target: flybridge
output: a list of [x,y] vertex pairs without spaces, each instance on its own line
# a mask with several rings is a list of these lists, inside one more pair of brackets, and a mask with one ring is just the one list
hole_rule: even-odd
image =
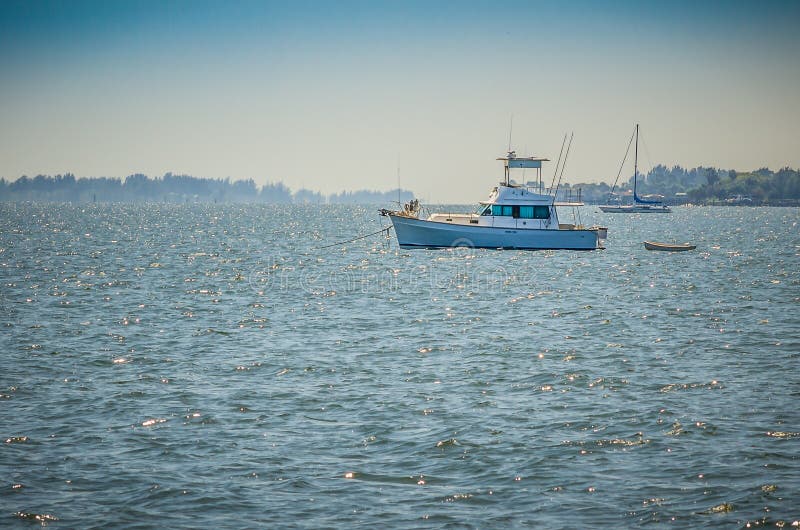
[[550,161],[550,159],[538,157],[517,157],[515,151],[510,151],[506,157],[497,158],[497,160],[503,160],[506,168],[542,168],[542,161]]
[[517,157],[515,151],[509,151],[506,156],[497,158],[498,161],[504,161],[504,175],[505,179],[504,183],[506,186],[510,186],[510,178],[509,169],[537,169],[537,180],[538,186],[541,192],[542,185],[541,172],[542,162],[549,161],[549,159],[541,157]]

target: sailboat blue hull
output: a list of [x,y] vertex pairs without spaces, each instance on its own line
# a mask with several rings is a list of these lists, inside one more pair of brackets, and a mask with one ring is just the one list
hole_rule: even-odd
[[671,208],[664,206],[634,205],[622,205],[618,206],[600,206],[601,211],[608,213],[671,213]]

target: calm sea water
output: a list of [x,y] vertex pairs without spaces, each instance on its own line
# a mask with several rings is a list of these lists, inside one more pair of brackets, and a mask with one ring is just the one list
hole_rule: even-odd
[[[381,229],[375,207],[198,205],[4,205],[0,206],[0,328],[0,528],[110,528],[274,528],[373,527],[413,528],[744,527],[749,523],[774,528],[800,519],[800,209],[678,207],[672,215],[610,215],[583,207],[582,221],[609,226],[607,250],[593,252],[464,250],[400,251],[395,241],[376,236],[328,249],[319,247]],[[697,251],[676,254],[645,251],[643,239],[695,242]]]

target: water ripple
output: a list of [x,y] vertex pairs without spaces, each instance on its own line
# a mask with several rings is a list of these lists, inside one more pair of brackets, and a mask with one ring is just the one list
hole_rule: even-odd
[[[607,223],[610,237],[605,252],[403,251],[369,239],[320,252],[318,246],[376,230],[375,208],[335,206],[223,205],[57,205],[0,203],[3,225],[0,238],[0,468],[5,479],[0,527],[46,525],[58,528],[247,527],[642,527],[789,527],[796,522],[800,487],[798,394],[800,250],[797,208],[677,208],[671,216],[605,216],[587,207],[581,211],[585,223]],[[696,253],[647,253],[640,241],[657,237],[697,243]]]

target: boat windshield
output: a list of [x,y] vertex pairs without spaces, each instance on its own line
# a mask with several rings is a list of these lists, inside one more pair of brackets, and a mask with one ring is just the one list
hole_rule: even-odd
[[478,205],[476,212],[477,213],[482,216],[486,216],[491,215],[491,205]]

